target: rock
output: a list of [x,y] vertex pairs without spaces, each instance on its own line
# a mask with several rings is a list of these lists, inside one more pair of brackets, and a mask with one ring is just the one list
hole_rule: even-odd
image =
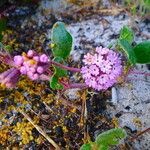
[[65,93],[66,95],[67,97],[68,95],[69,100],[74,100],[79,99],[80,95],[78,93],[79,89],[68,89],[68,91],[67,89]]

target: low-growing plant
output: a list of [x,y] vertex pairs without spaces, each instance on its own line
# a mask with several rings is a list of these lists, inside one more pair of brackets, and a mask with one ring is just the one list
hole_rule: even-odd
[[[150,1],[148,0],[123,0],[125,1],[121,1],[122,5],[126,7],[127,7],[127,8],[131,13],[133,15],[137,15],[137,14],[141,16],[143,16],[149,13],[150,11]],[[116,2],[115,0],[114,2]]]
[[[26,75],[32,80],[48,80],[50,83],[50,87],[54,90],[65,90],[71,88],[86,88],[90,87],[98,91],[102,90],[106,90],[110,87],[117,83],[119,78],[126,79],[128,73],[132,72],[132,71],[137,63],[142,64],[146,64],[150,63],[150,41],[146,41],[136,44],[133,48],[132,44],[134,40],[134,34],[132,30],[126,26],[123,27],[120,32],[120,36],[114,44],[116,51],[110,49],[113,45],[109,46],[109,48],[97,47],[95,52],[85,54],[83,58],[83,66],[80,68],[76,68],[68,66],[67,62],[67,58],[68,58],[72,49],[73,41],[71,34],[67,31],[63,22],[58,22],[54,24],[52,30],[52,34],[51,41],[52,39],[51,47],[54,58],[52,60],[47,54],[39,54],[34,50],[29,50],[27,53],[23,52],[22,55],[18,55],[13,57],[10,55],[8,51],[2,52],[0,54],[1,61],[11,66],[10,69],[0,74],[0,80],[1,84],[9,88],[15,87],[21,75]],[[84,82],[80,83],[70,83],[68,73],[68,71],[77,72],[84,78]]]
[[126,133],[124,129],[120,128],[113,128],[115,129],[111,129],[102,133],[98,135],[95,141],[96,142],[89,141],[91,142],[82,145],[80,149],[81,150],[108,150],[110,146],[116,145],[120,143],[119,142],[120,140],[125,138],[126,137]]

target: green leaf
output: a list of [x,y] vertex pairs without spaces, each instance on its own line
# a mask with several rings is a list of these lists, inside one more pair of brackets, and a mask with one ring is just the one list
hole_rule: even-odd
[[6,18],[2,18],[1,20],[0,18],[0,42],[2,40],[3,36],[2,35],[2,31],[4,31],[6,27]]
[[113,145],[119,144],[119,140],[122,138],[125,138],[126,137],[126,133],[124,129],[118,128],[114,128],[116,129],[111,129],[98,135],[97,139],[96,137],[96,142],[102,149],[99,150],[105,150],[105,149],[107,150],[107,147]]
[[118,43],[122,50],[124,50],[124,51],[128,58],[129,62],[133,65],[135,65],[136,61],[135,53],[134,53],[133,49],[129,43],[129,42],[123,39],[119,39],[121,40],[118,40]]
[[150,7],[150,0],[144,0],[144,5],[148,7],[149,9]]
[[98,150],[110,150],[108,149],[109,147],[108,146],[100,145],[99,144]]
[[120,34],[120,35],[119,39],[123,39],[127,41],[131,44],[133,42],[134,38],[134,34],[132,30],[126,26],[125,26],[121,29]]
[[58,77],[54,75],[53,75],[50,80],[50,87],[54,90],[62,90],[63,88],[63,86],[62,85],[58,83]]
[[87,144],[83,144],[80,148],[80,150],[92,150],[91,144],[89,143]]
[[[61,85],[58,81],[60,77],[64,77],[67,76],[67,70],[61,69],[60,67],[53,65],[53,66],[55,70],[53,76],[51,78],[50,83],[50,87],[54,90],[62,90],[63,89],[63,85]],[[55,57],[53,60],[53,61],[63,64],[65,64],[65,60],[64,62],[63,58],[59,57]]]
[[[61,69],[60,67],[53,65],[55,69],[55,76],[60,77],[68,76],[67,75],[67,70]],[[53,61],[63,64],[65,64],[65,60],[64,62],[63,58],[59,57],[55,57],[53,60]]]
[[52,47],[52,51],[54,56],[56,57],[60,57],[64,59],[65,59],[69,56],[72,49],[72,44],[73,40],[71,34],[67,31],[63,22],[57,22],[53,25],[52,32],[52,38],[51,36],[53,46]]
[[143,64],[147,64],[150,63],[150,41],[147,41],[140,43],[136,45],[133,49],[135,54],[137,63]]

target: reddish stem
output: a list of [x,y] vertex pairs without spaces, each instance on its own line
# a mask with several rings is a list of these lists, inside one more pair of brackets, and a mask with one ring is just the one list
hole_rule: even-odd
[[78,68],[76,68],[65,66],[61,64],[54,61],[51,61],[50,63],[63,69],[75,72],[80,72],[82,70]]
[[134,70],[131,70],[129,73],[141,75],[150,76],[150,73],[146,73]]
[[139,81],[148,82],[148,81],[141,79],[131,78],[127,78],[126,81],[134,81],[132,80]]
[[65,88],[65,90],[69,89],[78,88],[82,88],[80,89],[85,88],[88,86],[84,83],[71,83],[73,84],[68,84]]
[[53,74],[51,70],[47,70],[46,72],[50,75],[52,75]]

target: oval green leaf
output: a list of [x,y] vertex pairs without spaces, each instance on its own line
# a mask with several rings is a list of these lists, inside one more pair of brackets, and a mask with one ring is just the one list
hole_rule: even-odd
[[134,31],[133,33],[132,29],[128,28],[130,27],[125,26],[121,29],[120,34],[120,35],[119,39],[123,39],[127,41],[131,44],[133,42],[134,38]]
[[63,89],[63,85],[59,84],[58,81],[58,77],[57,77],[54,75],[53,75],[50,80],[50,87],[54,90],[62,90]]
[[121,49],[124,50],[125,54],[127,55],[128,59],[131,64],[131,65],[135,65],[136,61],[135,53],[134,53],[133,49],[127,40],[121,39],[117,41],[119,42],[118,43]]
[[96,143],[99,145],[101,145],[105,147],[113,145],[119,144],[119,140],[122,138],[125,138],[126,137],[126,133],[124,129],[120,128],[113,128],[115,129],[111,129],[98,135],[98,137],[96,139]]
[[53,55],[56,57],[63,57],[61,58],[65,59],[69,56],[72,49],[72,44],[73,40],[71,34],[67,31],[63,22],[57,22],[53,25],[52,32],[52,38],[51,36],[53,46],[52,49]]
[[150,62],[150,41],[146,41],[141,43],[140,43],[135,46],[134,49],[133,48],[135,54],[137,63],[144,64],[149,64]]

